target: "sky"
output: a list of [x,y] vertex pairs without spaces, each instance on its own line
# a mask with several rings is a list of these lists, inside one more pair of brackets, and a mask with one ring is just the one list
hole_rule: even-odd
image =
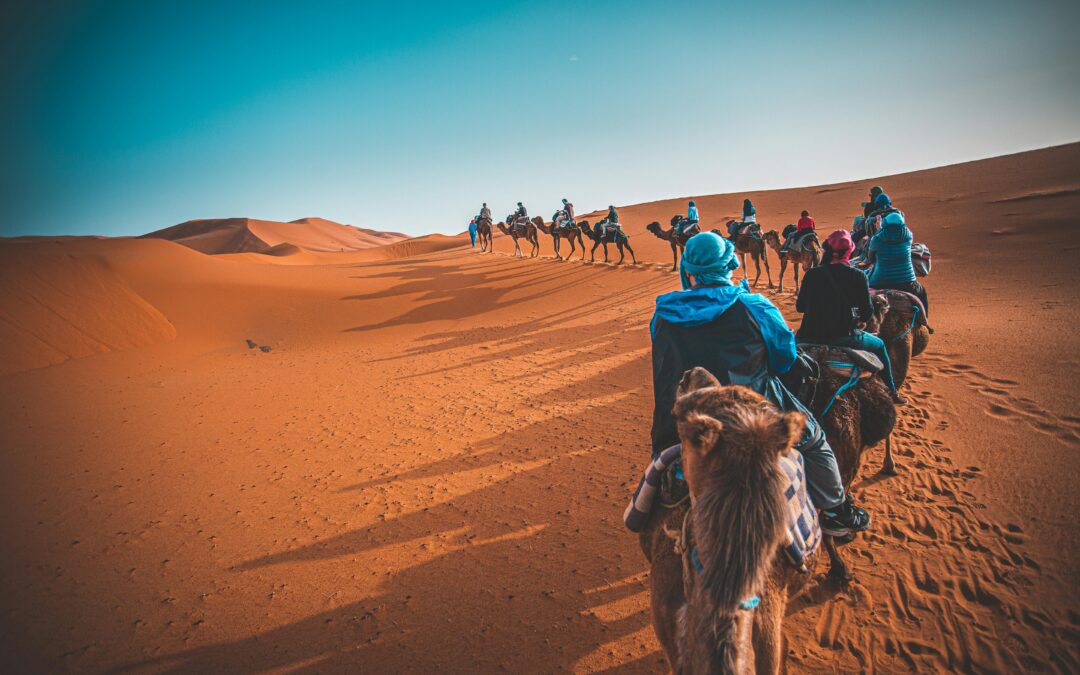
[[671,197],[822,184],[925,168],[1080,140],[1080,2],[703,2],[656,1],[480,2],[70,1],[7,0],[0,16],[0,235],[139,235],[190,219],[242,216],[278,220],[317,216],[359,226],[414,234],[460,232],[485,200],[501,218],[521,199],[533,214],[549,216],[565,196],[581,211]]

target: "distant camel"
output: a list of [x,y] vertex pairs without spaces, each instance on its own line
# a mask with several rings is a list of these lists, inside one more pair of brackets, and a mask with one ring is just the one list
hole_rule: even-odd
[[615,243],[620,254],[620,259],[617,264],[621,264],[624,259],[624,248],[631,253],[633,263],[637,264],[636,257],[626,234],[609,227],[602,236],[599,231],[599,223],[594,230],[587,221],[583,220],[579,222],[583,235],[594,241],[590,254],[591,261],[595,261],[595,251],[602,243],[604,251],[604,261],[608,263],[608,243]]
[[874,293],[875,311],[875,320],[867,327],[876,333],[885,342],[891,364],[895,386],[899,389],[906,380],[911,358],[920,355],[928,345],[931,332],[926,319],[924,308],[917,297],[904,291],[892,290],[881,290]]
[[477,223],[477,234],[481,247],[481,252],[492,252],[492,222],[490,218],[480,218]]
[[[760,225],[756,223],[751,223],[740,232],[734,243],[740,258],[744,280],[747,279],[746,255],[750,254],[752,259],[755,263],[756,271],[755,281],[751,285],[756,286],[760,278],[762,260],[764,262],[769,288],[773,288],[774,284],[771,279],[771,272],[767,255],[765,242],[762,238]],[[737,221],[728,221],[728,231],[730,232],[732,225]]]
[[656,221],[649,223],[645,228],[657,238],[670,242],[673,258],[673,264],[672,271],[677,271],[679,258],[684,251],[686,243],[691,236],[700,232],[700,227],[696,224],[691,228],[686,229],[682,234],[678,233],[677,224],[683,219],[683,215],[676,215],[670,220],[671,228],[666,230]]
[[782,413],[753,391],[741,386],[723,386],[704,368],[695,368],[683,374],[673,412],[682,446],[681,463],[691,496],[682,505],[655,509],[640,536],[640,544],[651,565],[649,576],[652,623],[674,673],[780,673],[784,655],[782,625],[789,597],[806,586],[822,556],[813,554],[805,560],[807,573],[789,562],[781,551],[787,537],[788,505],[784,492],[789,482],[779,462],[803,434],[805,421],[801,413]]
[[539,246],[537,230],[535,222],[531,220],[520,227],[516,227],[508,228],[502,221],[497,224],[498,229],[505,234],[512,237],[515,245],[515,256],[525,257],[518,240],[524,238],[532,247],[530,257],[536,257],[539,253]]
[[537,223],[537,227],[540,231],[553,237],[553,243],[557,258],[562,259],[560,241],[565,238],[570,244],[571,250],[567,257],[568,260],[576,251],[575,240],[580,245],[583,261],[585,253],[585,246],[583,242],[581,229],[578,223],[562,227],[557,227],[553,222],[550,226],[546,226],[542,220]]
[[769,247],[776,251],[781,263],[778,291],[783,292],[783,279],[789,261],[793,264],[793,270],[796,294],[799,289],[799,268],[801,265],[805,271],[819,264],[821,251],[819,242],[814,238],[809,238],[804,244],[803,250],[796,252],[789,251],[781,253],[782,244],[780,240],[780,235],[775,231],[771,230],[765,233],[764,238]]

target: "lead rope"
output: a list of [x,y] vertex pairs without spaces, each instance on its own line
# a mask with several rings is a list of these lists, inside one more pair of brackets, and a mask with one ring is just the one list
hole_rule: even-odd
[[839,387],[819,417],[823,419],[827,414],[835,402],[841,398],[842,394],[853,388],[858,382],[862,372],[862,367],[852,365],[852,373],[848,381]]
[[903,333],[891,339],[890,343],[903,339],[906,336],[911,332],[916,324],[920,311],[920,307],[912,302],[913,310],[913,317],[909,326]]

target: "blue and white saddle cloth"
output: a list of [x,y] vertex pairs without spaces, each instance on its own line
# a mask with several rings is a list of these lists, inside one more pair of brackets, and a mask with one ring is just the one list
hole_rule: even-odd
[[[794,565],[801,566],[807,557],[814,553],[821,542],[822,536],[816,510],[807,491],[803,456],[793,448],[778,461],[787,479],[784,495],[788,511],[787,535],[784,550]],[[639,532],[644,528],[650,514],[658,500],[662,478],[665,472],[674,467],[677,477],[681,480],[681,445],[676,445],[662,452],[648,467],[624,513],[624,523],[630,531]]]

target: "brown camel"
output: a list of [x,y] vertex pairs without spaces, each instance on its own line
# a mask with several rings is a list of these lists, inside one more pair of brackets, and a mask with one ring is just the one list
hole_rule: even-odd
[[[895,405],[884,379],[879,375],[862,378],[857,385],[837,396],[838,391],[849,381],[850,372],[838,371],[825,365],[827,361],[842,360],[830,356],[830,348],[816,345],[805,345],[800,348],[818,363],[821,374],[813,391],[804,402],[820,422],[826,438],[834,453],[845,490],[848,491],[860,468],[863,452],[885,440],[885,457],[881,473],[892,476],[896,474],[891,445],[891,434],[896,422]],[[836,543],[832,537],[825,535],[825,544],[831,563],[830,573],[837,578],[850,581],[851,574],[836,549]]]
[[595,262],[595,250],[603,244],[604,256],[604,261],[608,263],[608,243],[615,243],[620,254],[620,259],[616,264],[621,264],[624,260],[624,249],[630,252],[634,264],[637,264],[636,257],[629,243],[629,237],[624,233],[618,231],[613,228],[607,228],[606,233],[601,235],[599,231],[599,223],[594,230],[586,220],[579,222],[582,234],[594,241],[590,254],[590,260]]
[[788,263],[792,262],[796,294],[799,289],[799,270],[800,264],[805,271],[817,265],[820,260],[821,249],[819,243],[813,238],[804,244],[803,250],[796,252],[788,251],[781,254],[782,245],[779,234],[775,231],[771,230],[765,233],[764,238],[768,246],[776,251],[781,263],[778,291],[783,292],[783,279]]
[[682,219],[682,215],[677,215],[672,218],[670,223],[671,227],[666,230],[661,227],[660,223],[656,221],[650,223],[645,227],[648,231],[661,240],[668,241],[670,244],[673,256],[673,264],[672,271],[677,271],[679,258],[684,251],[686,243],[690,237],[702,230],[697,225],[681,234],[677,232],[677,224]]
[[538,232],[535,221],[543,219],[537,218],[526,222],[523,227],[517,227],[509,228],[502,221],[497,224],[498,229],[505,234],[512,237],[515,245],[515,256],[524,256],[519,240],[523,238],[532,246],[531,250],[530,257],[535,257],[539,255],[539,249]]
[[583,242],[581,227],[577,223],[564,227],[558,227],[553,223],[549,226],[544,224],[542,219],[536,225],[539,230],[548,235],[552,236],[554,249],[558,259],[562,259],[561,254],[561,243],[562,238],[570,242],[571,250],[567,257],[568,260],[576,251],[575,240],[580,245],[583,261],[585,253],[585,246]]
[[931,331],[920,303],[917,298],[905,292],[893,290],[882,290],[874,293],[875,319],[868,328],[874,332],[885,342],[891,365],[895,386],[899,389],[906,380],[911,358],[919,355],[928,347]]
[[[783,492],[788,481],[778,461],[802,435],[805,420],[800,413],[783,414],[752,390],[739,386],[723,386],[704,368],[694,368],[683,375],[673,412],[682,444],[682,467],[689,489],[689,504],[654,510],[639,539],[651,567],[650,588],[653,625],[674,673],[779,673],[783,664],[782,624],[789,596],[801,590],[812,576],[793,567],[780,552],[786,537],[787,507]],[[755,596],[761,600],[755,609],[742,609],[744,601]],[[822,556],[814,555],[807,559],[807,569],[814,568]]]
[[[771,277],[771,272],[767,255],[765,242],[761,237],[760,225],[753,223],[743,229],[734,242],[736,250],[739,255],[745,281],[747,277],[746,255],[750,254],[752,259],[755,263],[756,271],[755,281],[751,285],[756,286],[760,278],[761,268],[761,263],[764,262],[769,288],[774,287]],[[732,226],[736,221],[728,222],[728,230],[730,231]]]
[[477,236],[481,246],[481,252],[490,252],[493,250],[492,245],[492,223],[490,218],[482,218],[477,223]]

